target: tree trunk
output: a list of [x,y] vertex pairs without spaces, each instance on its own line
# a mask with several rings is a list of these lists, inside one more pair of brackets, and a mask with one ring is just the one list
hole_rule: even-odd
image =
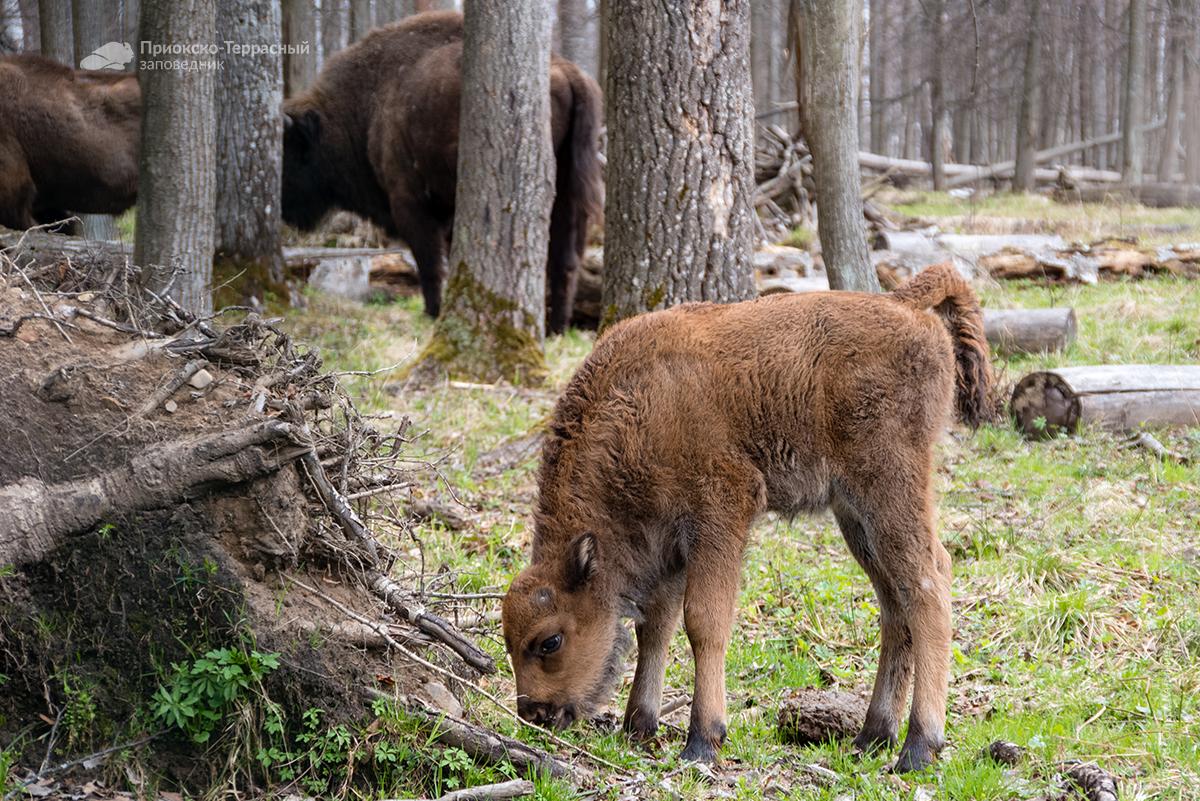
[[483,380],[506,379],[513,382],[540,383],[546,372],[543,350],[545,323],[546,264],[554,174],[549,105],[549,63],[552,20],[546,0],[466,0],[465,9],[457,198],[448,283],[442,312],[422,361],[440,362],[452,374]]
[[1039,71],[1041,48],[1040,36],[1042,0],[1030,0],[1023,79],[1017,128],[1016,155],[1013,184],[1013,190],[1017,192],[1028,192],[1034,188],[1035,155],[1037,143],[1037,132],[1034,125],[1038,114],[1039,85],[1042,78]]
[[930,54],[931,67],[930,84],[930,127],[928,141],[930,156],[932,182],[934,190],[943,190],[945,183],[945,152],[944,147],[945,125],[944,78],[943,62],[945,15],[944,0],[930,0],[926,6],[932,31],[933,42]]
[[[121,32],[115,28],[118,18],[119,7],[111,0],[73,0],[72,7],[73,59],[71,66],[79,66],[85,57],[101,46],[120,36]],[[108,215],[80,214],[80,232],[83,237],[90,240],[112,241],[120,238],[114,216]]]
[[607,86],[608,154],[603,326],[642,312],[697,300],[728,302],[754,297],[751,255],[754,241],[752,91],[749,66],[750,0],[730,0],[722,6],[691,0],[673,5],[609,1],[605,5],[608,46]]
[[1121,169],[1125,185],[1131,186],[1141,182],[1143,166],[1143,140],[1137,128],[1141,120],[1142,93],[1145,87],[1145,34],[1146,0],[1130,0],[1129,9],[1128,44],[1121,129],[1123,133],[1122,142]]
[[316,43],[317,39],[316,12],[312,0],[283,0],[283,16],[282,41],[290,45],[302,47],[306,43],[308,52],[286,53],[283,60],[284,94],[290,97],[303,91],[310,86],[316,77],[318,64]]
[[[196,57],[198,69],[172,69],[169,58],[138,72],[143,104],[134,262],[143,268],[143,281],[154,291],[168,290],[182,307],[201,315],[212,311],[211,284],[214,237],[215,168],[215,64],[206,64],[205,57]],[[138,40],[183,45],[216,41],[215,0],[145,0],[142,5]]]
[[[1187,121],[1185,136],[1185,153],[1184,174],[1186,183],[1200,186],[1200,64],[1193,58],[1188,58],[1186,64],[1185,71],[1186,75]],[[1200,52],[1200,15],[1194,8],[1190,16],[1191,27],[1188,39],[1189,48],[1193,53]]]
[[578,65],[591,74],[595,73],[594,58],[594,40],[590,35],[590,14],[587,0],[559,0],[557,16],[561,42],[559,51],[562,56]]
[[792,33],[796,63],[796,80],[804,132],[813,156],[817,199],[818,227],[824,263],[832,289],[880,292],[877,275],[870,261],[863,213],[857,134],[855,95],[858,86],[854,47],[859,16],[852,0],[792,0]]
[[140,4],[138,0],[121,0],[121,23],[120,27],[122,40],[134,46],[136,52],[137,47],[136,43],[139,21]]
[[1188,26],[1189,20],[1185,17],[1182,0],[1172,0],[1170,16],[1168,61],[1170,70],[1168,81],[1168,100],[1166,106],[1166,123],[1158,165],[1158,181],[1163,182],[1173,181],[1176,173],[1179,152],[1181,148],[1181,120],[1183,112],[1183,99],[1185,92],[1185,67]]
[[[220,74],[216,92],[217,101],[216,248],[217,259],[214,268],[220,278],[236,281],[238,301],[252,296],[261,300],[268,289],[285,296],[280,233],[280,190],[282,119],[279,111],[282,101],[282,59],[279,53],[245,53],[229,59]],[[270,45],[281,40],[281,18],[279,4],[250,0],[219,0],[218,41],[229,41],[253,45]],[[314,53],[299,54],[310,63],[316,59]]]
[[887,18],[887,0],[870,0],[869,59],[870,147],[873,152],[887,156],[887,146],[885,138],[887,134],[884,99],[887,95],[886,70],[884,46]]
[[22,38],[21,49],[26,52],[40,52],[41,46],[41,38],[39,20],[39,5],[37,0],[18,0],[19,10],[22,28]]
[[348,17],[349,13],[346,0],[323,0],[322,5],[321,28],[321,41],[322,58],[325,62],[335,53],[347,46]]
[[[374,26],[371,0],[349,0],[350,18],[350,39],[351,43],[361,40]],[[417,10],[422,10],[419,1]]]
[[38,8],[41,37],[41,54],[69,66],[78,66],[74,61],[74,42],[72,20],[72,0],[39,0]]

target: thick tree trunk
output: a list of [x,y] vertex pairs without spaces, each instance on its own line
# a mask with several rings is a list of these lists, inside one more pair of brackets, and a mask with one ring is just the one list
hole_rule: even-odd
[[[277,53],[240,54],[228,60],[220,74],[216,90],[217,104],[216,247],[217,261],[215,267],[222,279],[235,279],[242,298],[252,296],[261,299],[268,288],[279,294],[284,280],[280,233],[280,189],[282,118],[279,111],[282,100],[282,57]],[[269,45],[280,41],[280,9],[277,3],[262,3],[257,0],[219,0],[218,40],[253,45]],[[315,60],[315,53],[298,55],[311,63]]]
[[74,59],[74,42],[72,22],[72,0],[39,0],[38,8],[41,39],[41,54],[69,66],[78,66]]
[[[143,281],[156,292],[167,289],[182,307],[200,315],[212,311],[211,287],[214,234],[215,174],[215,64],[205,65],[205,57],[195,57],[201,68],[173,70],[170,58],[138,71],[143,103],[135,249],[135,262],[143,268]],[[170,45],[209,44],[216,40],[215,0],[144,0],[138,39]]]
[[1141,183],[1144,157],[1143,140],[1138,130],[1141,118],[1142,100],[1145,84],[1145,34],[1146,0],[1130,0],[1129,11],[1128,44],[1121,129],[1123,133],[1122,142],[1121,170],[1126,186]]
[[[1195,58],[1188,58],[1186,64],[1185,71],[1187,120],[1184,139],[1185,150],[1184,173],[1186,183],[1200,186],[1200,65]],[[1188,41],[1191,53],[1200,52],[1200,14],[1193,9],[1192,26]]]
[[1165,111],[1166,123],[1158,165],[1158,181],[1163,182],[1173,181],[1177,169],[1179,152],[1181,148],[1181,128],[1185,88],[1185,68],[1188,25],[1183,0],[1172,0],[1171,5],[1168,55],[1169,71],[1167,78],[1168,98]]
[[283,0],[282,42],[300,48],[307,42],[308,52],[287,53],[283,58],[284,94],[290,97],[307,89],[316,78],[318,67],[316,13],[312,0]]
[[457,198],[449,276],[443,309],[422,361],[440,362],[450,373],[482,380],[504,379],[532,383],[540,382],[546,373],[543,350],[549,217],[554,185],[554,164],[549,125],[549,65],[552,18],[547,0],[466,0]]
[[673,5],[610,0],[605,5],[608,46],[607,86],[608,154],[603,326],[632,315],[693,300],[728,302],[752,298],[754,291],[751,259],[754,240],[752,94],[749,64],[750,0],[732,0],[720,5],[691,0]]
[[1042,77],[1040,73],[1042,0],[1030,0],[1023,78],[1017,127],[1016,155],[1013,184],[1013,191],[1028,192],[1034,188],[1034,173],[1036,165],[1037,132],[1034,125],[1038,115],[1039,88]]
[[796,79],[804,131],[813,156],[817,198],[818,226],[824,263],[832,289],[880,292],[877,275],[870,262],[862,205],[857,132],[855,96],[858,84],[853,43],[857,40],[858,14],[851,0],[792,0],[792,31],[797,72]]

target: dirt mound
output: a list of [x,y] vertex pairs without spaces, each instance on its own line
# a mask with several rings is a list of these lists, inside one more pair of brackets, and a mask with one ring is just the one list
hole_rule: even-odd
[[[487,667],[488,661],[434,616],[407,610],[405,589],[387,577],[393,559],[366,528],[350,495],[419,479],[397,461],[404,451],[400,435],[383,436],[364,424],[332,376],[321,373],[319,355],[297,346],[269,320],[239,313],[228,325],[194,317],[174,304],[127,289],[123,265],[82,272],[68,262],[33,258],[18,264],[0,254],[0,404],[7,418],[0,428],[0,743],[11,743],[25,764],[46,766],[117,743],[135,742],[121,759],[145,759],[151,770],[185,787],[207,785],[216,769],[198,758],[195,743],[222,736],[224,723],[206,725],[194,697],[170,697],[182,687],[199,697],[205,689],[196,678],[218,662],[218,674],[247,677],[219,687],[234,699],[243,689],[270,701],[262,708],[290,723],[319,707],[327,721],[360,717],[380,676],[398,695],[419,689],[429,677],[409,662],[394,665],[389,636],[423,648],[431,635],[398,626],[404,618]],[[457,661],[429,650],[425,656],[453,666]],[[346,608],[379,625],[348,620]]]

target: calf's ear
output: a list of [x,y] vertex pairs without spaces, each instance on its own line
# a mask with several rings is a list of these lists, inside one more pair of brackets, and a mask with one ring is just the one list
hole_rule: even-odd
[[573,592],[585,586],[594,576],[598,567],[598,547],[595,535],[589,532],[579,536],[572,542],[568,552],[567,577],[567,589]]

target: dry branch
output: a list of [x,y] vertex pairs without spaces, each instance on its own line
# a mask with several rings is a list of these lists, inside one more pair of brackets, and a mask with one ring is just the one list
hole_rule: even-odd
[[[533,782],[528,780],[514,780],[506,782],[483,785],[456,790],[439,797],[436,801],[501,801],[505,799],[517,798],[533,794],[535,789]],[[395,799],[388,799],[385,801],[402,801]]]

